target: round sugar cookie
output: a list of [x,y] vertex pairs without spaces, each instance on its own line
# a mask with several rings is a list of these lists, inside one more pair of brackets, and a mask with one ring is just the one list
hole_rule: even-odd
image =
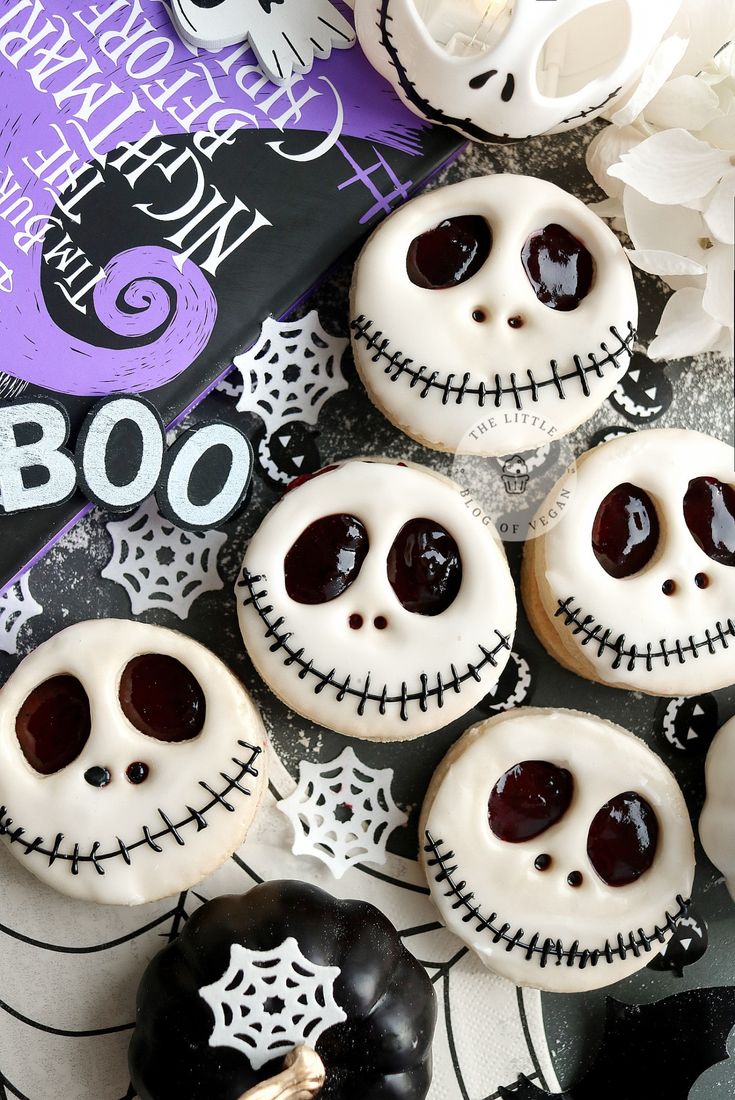
[[689,899],[694,877],[694,841],[686,804],[673,775],[644,743],[623,729],[597,717],[573,711],[518,708],[472,727],[450,750],[432,779],[421,813],[422,857],[433,900],[446,926],[475,951],[488,968],[518,984],[555,992],[579,992],[604,987],[641,969],[659,953],[671,937]]
[[540,514],[554,501],[565,502],[560,521],[526,543],[522,575],[523,600],[533,629],[553,657],[577,674],[605,684],[660,696],[690,696],[735,684],[735,482],[733,449],[719,440],[690,430],[654,429],[621,436],[588,451],[552,491]]
[[92,620],[69,627],[41,645],[22,661],[0,692],[0,830],[12,854],[43,882],[68,895],[97,902],[133,905],[187,890],[216,868],[243,842],[266,786],[266,737],[260,717],[248,694],[221,661],[200,644],[172,630],[129,620]]
[[357,260],[351,292],[351,335],[356,366],[372,401],[392,423],[418,441],[438,450],[496,456],[515,454],[562,436],[590,417],[614,389],[629,366],[639,314],[630,263],[614,233],[578,199],[544,180],[507,174],[470,179],[419,196],[391,215],[371,236]]
[[344,734],[375,740],[403,740],[429,733],[465,714],[493,688],[510,654],[516,615],[515,591],[502,546],[493,528],[471,514],[456,484],[422,467],[383,460],[351,459],[295,483],[265,518],[246,551],[237,591],[240,627],[247,650],[258,672],[279,698],[304,717]]
[[728,891],[735,902],[735,717],[724,724],[715,737],[708,752],[705,765],[706,797],[699,822],[699,834],[702,845],[708,857],[724,877]]

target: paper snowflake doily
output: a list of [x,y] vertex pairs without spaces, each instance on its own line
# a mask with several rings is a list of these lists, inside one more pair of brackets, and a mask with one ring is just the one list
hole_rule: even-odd
[[291,821],[294,829],[293,853],[313,856],[324,862],[335,878],[341,878],[348,868],[361,861],[381,865],[385,863],[387,841],[394,829],[406,823],[407,815],[397,807],[391,795],[393,769],[373,769],[362,763],[351,748],[347,748],[331,762],[320,764],[303,761],[299,762],[299,781],[293,794],[277,803],[278,807]]
[[224,533],[215,531],[199,532],[185,531],[161,516],[152,497],[139,507],[131,517],[118,521],[111,521],[105,524],[113,542],[112,557],[101,573],[102,577],[116,582],[128,592],[132,614],[138,615],[150,609],[166,608],[181,619],[186,619],[195,600],[205,592],[222,589],[223,583],[217,569],[218,555],[228,538]]
[[[272,440],[275,432],[291,421],[315,426],[321,410],[330,397],[349,388],[341,367],[341,360],[349,341],[345,338],[332,337],[322,328],[317,311],[313,310],[301,320],[288,324],[269,318],[264,322],[258,341],[249,351],[235,358],[234,363],[241,373],[244,385],[237,406],[238,411],[256,413],[264,422],[265,434],[258,447],[258,459],[272,480],[286,483],[299,473],[303,458],[298,453],[289,456],[295,470],[285,471],[279,467],[272,454]],[[288,446],[282,437],[279,445]]]
[[42,613],[43,609],[31,594],[29,586],[29,573],[26,573],[7,590],[0,598],[0,651],[10,654],[17,654],[17,646],[18,634],[26,622]]
[[285,1054],[306,1040],[314,1048],[322,1032],[346,1019],[346,1015],[334,999],[333,986],[341,972],[339,967],[313,964],[303,955],[295,938],[289,937],[274,951],[251,950],[240,944],[232,944],[229,966],[219,981],[200,989],[199,993],[213,1011],[215,1023],[208,1045],[231,1047],[245,1054],[255,1071],[274,1058]]

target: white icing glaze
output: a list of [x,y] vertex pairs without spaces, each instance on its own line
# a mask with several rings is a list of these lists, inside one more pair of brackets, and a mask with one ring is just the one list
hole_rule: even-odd
[[[454,853],[443,865],[451,878],[443,878],[433,850],[422,854],[432,896],[446,926],[472,948],[489,968],[517,983],[557,992],[579,992],[608,985],[644,967],[664,946],[654,939],[650,953],[641,948],[638,959],[629,947],[624,959],[616,952],[611,963],[602,955],[595,965],[568,965],[568,956],[559,966],[553,953],[542,968],[540,952],[547,938],[568,952],[578,940],[578,952],[604,951],[607,940],[617,950],[619,933],[627,944],[631,933],[651,935],[657,926],[670,938],[666,914],[677,915],[680,897],[688,901],[694,877],[694,842],[686,805],[675,779],[656,755],[641,741],[623,729],[594,716],[574,712],[520,708],[471,728],[439,768],[422,814],[422,839],[428,832],[440,853]],[[508,769],[525,760],[547,761],[570,771],[575,789],[568,811],[557,823],[536,838],[518,844],[498,840],[488,825],[488,800],[495,783]],[[641,794],[653,808],[659,824],[658,846],[652,867],[630,886],[610,887],[598,876],[587,855],[588,830],[598,810],[611,799],[627,790]],[[468,910],[451,888],[452,883],[496,930],[507,924],[509,938],[523,928],[522,943],[527,946],[536,932],[538,950],[529,961],[523,947],[493,942],[493,932],[478,919],[466,920]],[[542,873],[533,866],[540,853],[551,856],[551,866]],[[570,871],[582,872],[582,885],[573,889],[566,881]]]
[[[122,620],[92,620],[67,628],[40,646],[19,665],[0,693],[0,802],[3,807],[1,822],[10,851],[41,880],[71,896],[112,904],[139,904],[189,888],[217,867],[243,840],[266,785],[266,739],[260,716],[247,693],[223,663],[203,646],[177,632],[144,623]],[[184,664],[200,683],[207,704],[204,727],[196,738],[182,743],[164,743],[137,730],[122,713],[118,697],[119,681],[131,658],[149,653],[170,655]],[[25,759],[15,734],[16,713],[34,688],[56,675],[74,675],[84,687],[90,702],[91,734],[79,757],[55,774],[40,776]],[[93,787],[84,778],[86,770],[105,766],[112,775],[107,787]],[[151,771],[144,782],[133,786],[124,774],[132,762],[145,762]],[[53,852],[58,833],[64,834],[52,863],[44,852]],[[159,854],[145,839],[144,826],[161,849]],[[183,844],[169,831],[162,813],[175,826]],[[190,809],[200,811],[207,827],[200,828]],[[252,765],[255,775],[247,774],[236,760]],[[220,795],[235,811],[231,812],[211,794]],[[130,863],[126,862],[117,838],[127,847]],[[241,785],[243,792],[222,776],[223,772]],[[93,850],[102,875],[88,857]]]
[[[338,732],[377,740],[408,739],[440,728],[466,712],[489,692],[508,658],[515,625],[515,592],[502,547],[493,529],[471,516],[453,482],[420,467],[354,459],[289,491],[266,517],[247,549],[238,594],[238,613],[244,641],[256,668],[278,696],[299,713]],[[283,559],[296,539],[315,519],[341,513],[356,516],[366,527],[371,548],[354,583],[340,597],[318,605],[298,604],[287,595]],[[385,565],[391,545],[403,525],[413,518],[428,518],[440,522],[456,541],[462,560],[462,584],[454,601],[442,614],[428,616],[412,613],[400,604],[389,582]],[[351,630],[348,620],[353,613],[363,616],[363,627]],[[373,624],[377,616],[385,616],[389,625],[380,631]],[[285,639],[279,646],[270,625]],[[247,576],[262,578],[248,587]],[[380,707],[384,687],[388,703]],[[322,686],[332,669],[331,682]]]
[[[385,221],[367,242],[355,268],[351,303],[353,351],[360,374],[372,399],[398,427],[417,439],[439,449],[500,456],[539,446],[567,433],[590,416],[608,396],[629,365],[638,310],[630,264],[613,232],[579,200],[547,181],[505,174],[471,179],[427,193],[409,202]],[[493,232],[492,249],[483,267],[465,282],[444,290],[430,290],[411,283],[405,268],[410,242],[446,219],[465,215],[483,215]],[[528,237],[549,224],[560,224],[584,244],[594,258],[595,274],[590,292],[572,312],[553,310],[539,301],[524,270],[521,254]],[[489,430],[470,435],[480,422],[492,420]],[[521,316],[523,327],[510,328],[508,319]],[[481,324],[472,318],[478,308],[487,316]],[[496,407],[496,384],[502,392],[500,406]],[[539,387],[535,399],[529,371]],[[398,370],[395,364],[408,360],[407,370]]]
[[359,41],[370,62],[392,85],[409,108],[423,117],[452,126],[476,141],[503,141],[574,128],[595,117],[623,92],[632,88],[681,5],[681,0],[556,0],[552,3],[523,0],[493,4],[488,18],[482,19],[488,5],[478,0],[355,0],[355,16]]
[[706,799],[699,822],[699,837],[707,855],[724,877],[728,889],[735,902],[735,718],[732,718],[721,728],[710,746],[705,765]]
[[[536,573],[543,610],[571,657],[592,663],[595,677],[607,684],[664,696],[694,695],[734,684],[735,680],[735,612],[735,568],[715,562],[697,545],[685,524],[682,503],[691,479],[711,475],[726,483],[735,484],[733,449],[721,441],[696,432],[676,429],[654,429],[618,437],[587,453],[580,462],[563,518],[541,538],[542,565]],[[590,538],[598,506],[612,489],[626,481],[646,491],[655,504],[661,531],[658,547],[649,565],[636,575],[620,580],[609,576],[595,558]],[[614,667],[616,656],[613,646],[624,633],[627,657]],[[580,610],[571,621],[566,614],[556,615],[560,604],[571,598],[570,611]],[[566,481],[562,478],[543,507],[560,497]],[[693,578],[702,571],[710,580],[707,589],[698,588]],[[677,587],[672,596],[663,595],[662,584],[672,579]],[[600,656],[598,641],[609,629],[609,644]],[[591,631],[600,626],[595,638],[584,644]],[[576,629],[588,616],[592,617],[584,630]],[[660,654],[665,640],[669,664]],[[656,657],[647,660],[649,642]],[[699,658],[691,653],[693,638]],[[630,668],[633,645],[637,655]]]

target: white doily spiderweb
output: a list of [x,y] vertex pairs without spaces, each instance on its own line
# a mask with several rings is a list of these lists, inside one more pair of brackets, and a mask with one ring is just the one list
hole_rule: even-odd
[[7,590],[0,598],[0,651],[10,654],[17,654],[17,645],[19,632],[26,622],[42,613],[43,608],[32,596],[29,586],[29,573],[26,573]]
[[[265,470],[275,481],[288,482],[294,476],[293,472],[282,470],[272,454],[275,433],[280,450],[290,450],[286,426],[290,421],[315,426],[321,410],[328,399],[349,386],[341,369],[341,361],[349,340],[331,336],[322,328],[317,311],[313,310],[304,318],[291,323],[279,322],[271,318],[264,321],[258,341],[249,351],[233,360],[243,377],[243,390],[237,405],[238,411],[256,413],[264,422],[265,434],[258,447],[258,457]],[[297,474],[302,457],[295,452],[290,458]]]
[[277,949],[262,952],[249,949],[240,944],[232,944],[229,966],[219,981],[200,989],[200,994],[213,1012],[215,1021],[208,1045],[230,1047],[243,1052],[256,1070],[272,1059],[286,1054],[296,1046],[306,1041],[312,1048],[325,1030],[345,1020],[347,1016],[334,999],[333,986],[340,973],[340,967],[315,965],[304,957],[295,938],[289,937]]
[[293,853],[313,856],[325,863],[335,878],[341,878],[348,868],[361,861],[381,865],[385,863],[387,840],[395,828],[406,823],[407,815],[396,806],[391,793],[393,769],[373,769],[362,763],[349,746],[333,761],[323,764],[301,761],[299,765],[299,781],[293,793],[278,803],[278,808],[291,819],[294,830]]
[[195,600],[205,592],[221,589],[224,584],[217,570],[217,558],[227,539],[226,534],[215,531],[198,532],[184,531],[160,515],[154,499],[150,498],[139,507],[131,517],[118,521],[110,521],[106,525],[113,542],[112,556],[100,575],[121,585],[128,592],[132,614],[137,615],[151,609],[166,608],[182,620],[186,619]]

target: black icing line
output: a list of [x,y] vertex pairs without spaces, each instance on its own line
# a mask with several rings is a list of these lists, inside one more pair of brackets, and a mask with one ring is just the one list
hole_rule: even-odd
[[527,940],[525,930],[521,927],[510,935],[511,925],[507,923],[497,926],[498,914],[494,912],[487,918],[482,915],[479,905],[474,902],[474,892],[468,890],[466,880],[456,881],[454,875],[457,870],[455,853],[451,850],[440,851],[446,842],[440,839],[435,841],[427,829],[424,850],[428,857],[426,862],[437,884],[446,883],[445,897],[454,897],[453,909],[465,908],[466,912],[461,918],[465,923],[476,922],[478,931],[487,931],[493,938],[493,943],[504,942],[507,953],[518,948],[526,953],[526,961],[538,960],[542,970],[552,958],[558,967],[564,963],[569,967],[578,966],[581,971],[589,964],[594,967],[601,961],[612,964],[618,960],[624,961],[630,952],[638,959],[642,952],[649,953],[654,940],[663,945],[676,929],[676,922],[686,913],[689,903],[678,894],[675,899],[679,908],[675,914],[665,913],[665,924],[648,934],[641,929],[617,935],[614,946],[608,938],[602,949],[579,949],[579,941],[575,941],[569,948],[565,948],[561,941],[545,938],[539,947],[541,932],[534,932]]
[[626,635],[622,632],[614,641],[610,640],[613,633],[612,629],[605,629],[595,620],[594,616],[584,613],[581,607],[571,608],[576,598],[572,596],[565,600],[557,599],[558,608],[554,615],[556,619],[563,615],[565,626],[570,628],[574,636],[584,635],[580,644],[585,647],[593,643],[599,660],[608,653],[613,655],[612,668],[616,670],[627,661],[627,670],[632,672],[643,662],[648,672],[653,671],[654,662],[662,660],[666,668],[673,664],[683,665],[689,657],[699,659],[701,649],[714,655],[720,646],[725,649],[729,648],[728,637],[735,639],[735,620],[728,618],[725,627],[720,620],[716,622],[714,631],[706,630],[704,639],[698,641],[691,635],[685,640],[678,639],[672,643],[664,639],[641,646],[634,644],[626,647]]
[[524,408],[524,396],[530,393],[533,404],[539,401],[539,391],[551,387],[555,389],[560,400],[566,400],[565,383],[577,380],[585,397],[592,396],[588,376],[593,375],[599,379],[605,378],[605,368],[611,366],[618,371],[624,371],[628,368],[637,334],[633,324],[628,322],[628,334],[623,338],[615,325],[608,330],[620,346],[611,351],[606,340],[600,343],[600,353],[589,353],[587,366],[580,355],[573,356],[574,369],[562,374],[556,360],[549,360],[549,374],[539,381],[529,368],[525,373],[527,380],[519,382],[514,371],[510,375],[510,385],[503,385],[500,373],[495,373],[495,384],[489,387],[482,381],[479,386],[469,386],[471,372],[448,372],[443,382],[439,380],[440,370],[430,370],[424,365],[417,368],[413,366],[414,361],[399,350],[389,353],[390,341],[381,330],[375,330],[375,323],[361,315],[350,323],[356,341],[364,341],[366,349],[373,352],[372,363],[385,363],[383,370],[392,383],[405,376],[410,379],[409,388],[420,387],[418,396],[424,400],[431,391],[441,391],[441,403],[446,406],[452,398],[458,406],[468,397],[475,398],[480,409],[490,400],[495,408],[501,407],[504,397],[513,396],[512,406],[516,411]]
[[376,702],[381,716],[385,714],[388,705],[399,705],[401,721],[409,721],[408,705],[417,701],[422,712],[426,713],[430,701],[435,701],[439,708],[443,707],[444,696],[448,691],[461,692],[462,684],[468,680],[481,681],[481,673],[488,665],[497,669],[499,653],[510,650],[510,638],[496,629],[494,633],[497,639],[492,650],[478,644],[480,658],[476,664],[469,663],[461,675],[452,663],[450,680],[443,680],[440,671],[436,675],[436,685],[430,687],[428,675],[421,674],[419,691],[410,691],[406,681],[401,682],[400,695],[388,695],[388,684],[383,684],[380,692],[371,689],[371,678],[368,672],[363,690],[352,687],[350,673],[342,683],[334,678],[336,668],[325,674],[315,668],[312,659],[304,659],[304,647],[295,649],[289,644],[292,634],[284,627],[285,617],[272,618],[273,605],[262,606],[269,594],[265,586],[256,592],[255,587],[262,584],[264,577],[244,570],[237,584],[238,590],[245,589],[249,594],[243,600],[243,607],[252,605],[266,628],[265,637],[274,639],[269,649],[273,654],[283,649],[285,666],[297,665],[300,680],[312,675],[316,682],[313,693],[320,694],[327,686],[335,690],[337,702],[341,702],[348,696],[359,700],[357,714],[362,717],[368,702]]
[[253,766],[262,749],[239,739],[238,746],[250,751],[250,758],[247,762],[233,756],[231,760],[240,769],[235,778],[220,772],[227,785],[218,792],[202,780],[198,784],[211,796],[211,800],[198,810],[187,805],[189,816],[174,824],[159,807],[158,812],[165,827],[154,832],[147,826],[142,827],[142,838],[127,844],[116,836],[118,848],[100,853],[101,841],[94,841],[88,853],[81,852],[79,844],[75,843],[71,853],[59,850],[65,838],[63,833],[58,833],[50,851],[45,845],[45,838],[38,836],[31,842],[24,839],[25,827],[15,825],[6,806],[0,806],[0,836],[8,836],[11,844],[16,843],[25,849],[24,856],[38,853],[47,858],[51,867],[56,860],[69,863],[72,875],[78,875],[80,865],[90,863],[99,875],[106,874],[102,862],[121,856],[126,864],[131,865],[131,853],[144,845],[159,853],[164,851],[158,841],[171,835],[179,846],[184,846],[186,841],[182,831],[195,822],[197,834],[208,826],[207,816],[215,806],[220,805],[229,812],[235,812],[235,808],[226,798],[235,791],[247,796],[252,793],[241,784],[247,775],[257,778],[260,772]]
[[[416,90],[416,85],[410,79],[400,57],[388,24],[393,23],[393,17],[387,12],[391,0],[381,0],[378,20],[376,24],[380,34],[381,43],[398,78],[401,87],[407,99],[429,120],[460,129],[466,136],[481,142],[503,144],[523,140],[537,135],[531,133],[521,137],[512,137],[508,134],[498,135],[489,132],[480,127],[469,118],[461,119],[447,114],[432,104]],[[607,95],[603,101],[561,121],[552,127],[568,125],[576,121],[585,119],[602,110],[622,92],[622,85]],[[515,77],[509,73],[506,79],[505,89],[511,79],[515,89]],[[483,86],[470,82],[470,87],[477,88]],[[512,92],[506,99],[503,95],[504,102],[508,102],[512,97]],[[491,75],[496,75],[497,70],[493,70]]]

